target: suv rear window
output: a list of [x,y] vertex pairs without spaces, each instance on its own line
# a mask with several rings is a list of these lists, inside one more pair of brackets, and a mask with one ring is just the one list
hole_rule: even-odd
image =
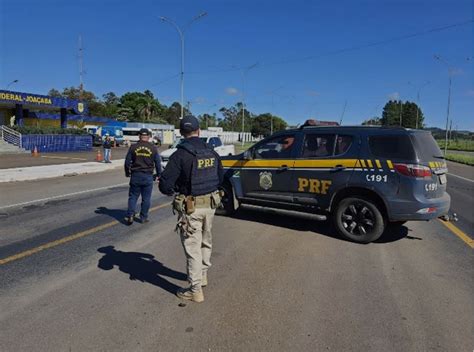
[[417,155],[420,160],[425,161],[430,161],[434,158],[443,158],[443,154],[435,140],[431,134],[426,132],[419,132],[421,133],[416,133],[412,135],[412,139],[415,146]]
[[369,145],[372,155],[376,157],[394,159],[413,160],[415,159],[415,155],[412,143],[408,135],[381,135],[379,136],[369,136]]

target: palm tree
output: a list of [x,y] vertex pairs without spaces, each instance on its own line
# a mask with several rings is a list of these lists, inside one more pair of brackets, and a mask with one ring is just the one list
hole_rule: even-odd
[[142,120],[143,122],[148,121],[150,121],[153,117],[158,115],[162,110],[162,106],[154,99],[149,96],[145,96],[141,98],[140,98],[138,103],[137,106],[137,112],[139,116]]

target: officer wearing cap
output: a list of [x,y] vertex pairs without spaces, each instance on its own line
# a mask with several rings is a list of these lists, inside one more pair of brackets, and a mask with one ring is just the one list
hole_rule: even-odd
[[159,190],[166,195],[174,195],[173,209],[178,213],[177,231],[179,232],[187,261],[187,271],[189,287],[180,289],[177,293],[178,297],[196,302],[204,301],[202,287],[207,286],[207,272],[211,266],[212,236],[211,231],[215,210],[221,201],[218,188],[222,182],[223,171],[219,156],[212,148],[199,138],[200,133],[199,122],[194,116],[187,116],[180,121],[180,132],[184,139],[177,147],[177,151],[172,154],[167,165],[160,178]]
[[[130,183],[127,215],[126,213],[125,222],[130,225],[134,222],[135,211],[138,199],[141,194],[142,200],[141,204],[140,219],[142,223],[148,222],[148,214],[150,206],[154,178],[159,178],[161,171],[161,160],[156,146],[149,142],[151,135],[150,131],[143,127],[139,132],[139,141],[130,147],[125,160],[125,173],[126,177],[130,177]],[[156,176],[152,175],[156,169]]]

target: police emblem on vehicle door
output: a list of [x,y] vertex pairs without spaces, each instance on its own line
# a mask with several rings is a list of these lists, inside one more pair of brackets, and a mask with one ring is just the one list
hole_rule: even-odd
[[267,171],[266,171],[259,173],[260,178],[259,179],[259,186],[265,190],[269,190],[272,186],[272,173]]

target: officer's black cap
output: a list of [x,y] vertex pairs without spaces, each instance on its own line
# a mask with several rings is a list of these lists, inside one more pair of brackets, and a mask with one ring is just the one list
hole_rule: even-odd
[[199,129],[199,122],[197,118],[191,115],[183,117],[183,118],[180,122],[180,131],[187,133],[195,131]]
[[151,134],[149,130],[145,128],[141,128],[139,132],[139,135],[145,136],[149,136]]

